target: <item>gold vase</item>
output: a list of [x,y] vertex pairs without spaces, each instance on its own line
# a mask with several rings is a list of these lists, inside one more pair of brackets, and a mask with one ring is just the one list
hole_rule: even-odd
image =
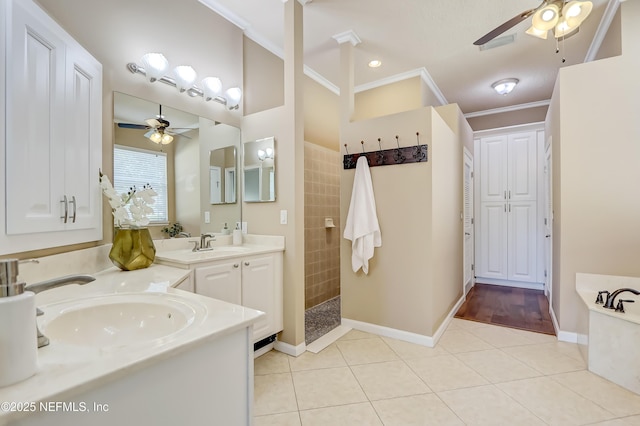
[[114,239],[113,245],[110,251],[109,256],[113,264],[126,271],[141,269],[149,267],[154,262],[156,249],[148,229],[144,228],[134,229],[122,228],[117,230]]

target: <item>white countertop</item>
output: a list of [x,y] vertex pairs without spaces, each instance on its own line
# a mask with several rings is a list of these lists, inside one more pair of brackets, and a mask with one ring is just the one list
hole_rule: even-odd
[[[630,293],[623,293],[616,298],[616,302],[621,297],[624,299],[637,299],[636,303],[625,303],[625,313],[617,312],[613,309],[604,308],[602,304],[596,304],[595,301],[599,291],[606,291],[612,292],[621,288],[632,288],[636,290],[640,290],[640,278],[636,277],[615,276],[583,273],[576,273],[576,290],[582,300],[590,311],[640,324],[640,298]],[[606,300],[605,294],[602,298]]]
[[244,244],[240,246],[214,246],[212,250],[204,251],[192,251],[191,249],[163,250],[156,251],[156,261],[163,264],[181,268],[187,268],[191,265],[197,266],[197,265],[213,261],[229,259],[283,251],[284,247],[270,245],[248,244]]
[[[175,295],[198,306],[202,315],[198,322],[169,338],[148,344],[106,349],[53,342],[49,345],[38,350],[39,366],[38,371],[33,377],[8,387],[0,388],[0,402],[13,402],[63,401],[69,397],[97,386],[104,381],[113,380],[165,358],[176,352],[195,346],[206,340],[215,339],[251,325],[263,314],[258,311],[172,288],[188,276],[189,270],[154,264],[148,268],[134,271],[122,271],[115,267],[93,274],[97,280],[82,286],[70,285],[43,292],[36,296],[36,304],[46,310],[47,305],[65,300],[113,294],[124,295],[131,293],[165,293]],[[0,411],[0,423],[19,413]]]

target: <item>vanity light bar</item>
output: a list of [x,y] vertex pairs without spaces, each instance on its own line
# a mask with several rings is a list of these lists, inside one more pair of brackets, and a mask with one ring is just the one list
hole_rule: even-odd
[[[131,73],[135,74],[137,73],[146,76],[146,70],[141,66],[135,63],[128,63],[127,68]],[[228,106],[228,102],[227,99],[221,96],[217,96],[212,98],[208,98],[205,100],[212,100],[222,104],[226,106],[230,110],[235,110],[239,108],[239,103],[234,106]],[[194,85],[185,92],[192,97],[200,97],[205,98],[203,90]],[[175,80],[167,76],[163,76],[155,80],[163,83],[173,87],[177,87]]]

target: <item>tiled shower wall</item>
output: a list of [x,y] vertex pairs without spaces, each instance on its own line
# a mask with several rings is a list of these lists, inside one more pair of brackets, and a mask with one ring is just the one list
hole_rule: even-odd
[[[340,153],[305,141],[305,310],[340,295],[340,183],[339,170],[341,162]],[[325,228],[325,218],[333,218],[335,228]]]

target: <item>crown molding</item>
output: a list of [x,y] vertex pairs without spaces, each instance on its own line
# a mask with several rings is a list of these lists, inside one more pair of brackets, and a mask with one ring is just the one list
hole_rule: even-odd
[[351,42],[352,46],[356,46],[361,43],[361,40],[356,33],[352,30],[348,30],[334,35],[331,37],[336,40],[340,44],[347,42]]
[[449,103],[439,88],[426,69],[423,67],[417,69],[397,74],[365,84],[359,85],[354,88],[354,92],[357,93],[394,83],[414,77],[420,77],[425,84],[429,87],[434,94],[440,105],[445,105]]
[[240,17],[221,4],[216,0],[198,0],[200,3],[209,8],[239,28],[244,31],[251,25],[245,20]]
[[334,84],[311,68],[304,64],[304,74],[306,75],[316,82],[335,94],[338,95],[340,94],[340,90],[338,86]]
[[548,100],[538,101],[510,106],[491,109],[464,114],[464,118],[471,118],[489,115],[491,115],[509,112],[525,109],[547,106],[550,104],[550,99]]
[[604,13],[599,24],[593,39],[590,45],[584,60],[584,63],[594,61],[607,34],[614,17],[620,5],[624,0],[609,0]]

